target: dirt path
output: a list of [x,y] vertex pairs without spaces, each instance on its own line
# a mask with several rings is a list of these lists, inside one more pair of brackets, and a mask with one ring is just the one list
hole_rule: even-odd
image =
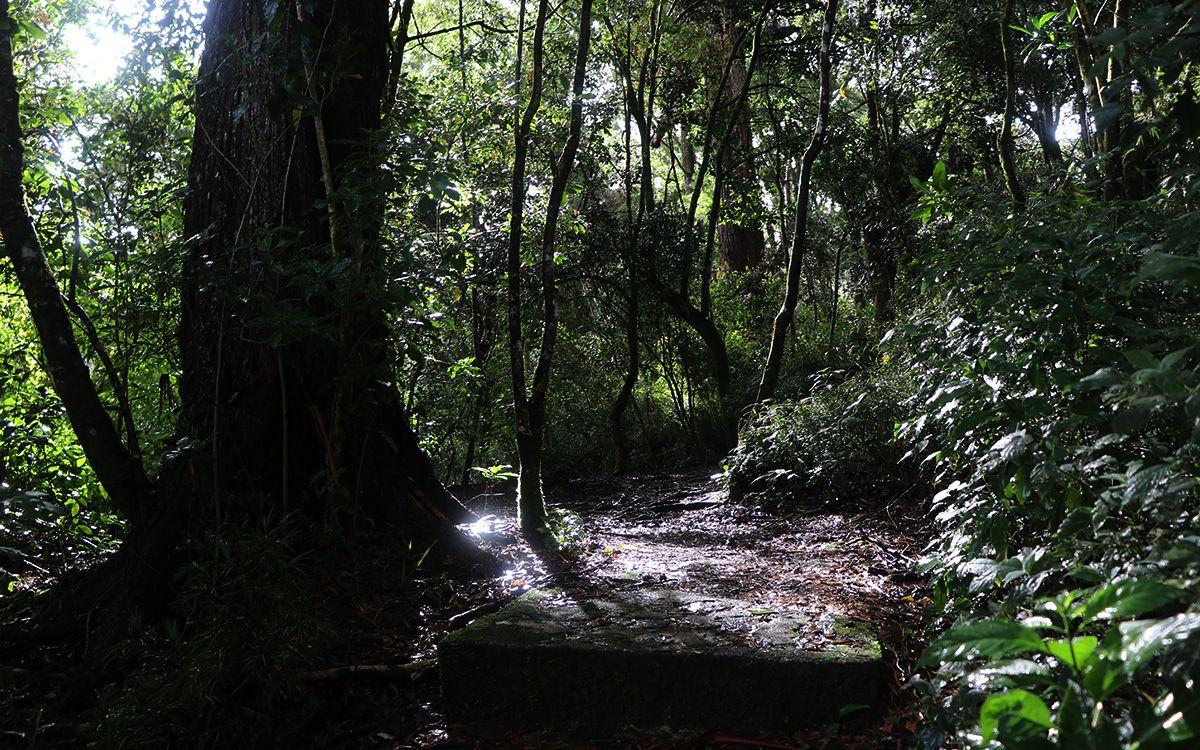
[[[582,584],[621,591],[668,587],[692,593],[749,600],[762,609],[801,608],[816,625],[801,644],[807,650],[831,650],[841,643],[833,622],[841,616],[863,621],[878,632],[884,651],[892,698],[882,715],[844,727],[827,728],[793,737],[771,739],[780,747],[864,748],[897,747],[915,727],[914,708],[899,687],[908,677],[920,645],[914,642],[925,597],[914,567],[922,544],[917,523],[891,508],[853,516],[826,513],[785,518],[727,501],[721,487],[707,473],[692,472],[613,479],[580,480],[549,489],[551,505],[566,512],[565,527],[572,541],[568,557],[549,566],[560,570],[555,574],[520,540],[509,493],[466,493],[465,502],[482,517],[470,530],[509,566],[503,579],[492,582],[448,582],[426,587],[424,596],[397,611],[392,622],[424,623],[413,646],[392,657],[397,662],[433,659],[437,638],[533,587],[553,586],[562,575]],[[429,673],[409,693],[410,709],[381,724],[386,729],[357,737],[348,747],[421,747],[461,748],[545,746],[519,736],[468,739],[448,734],[440,713],[436,676]],[[746,747],[746,738],[695,738],[694,747]],[[395,629],[392,643],[404,642]]]
[[[825,514],[786,519],[727,501],[719,485],[705,474],[687,473],[616,480],[587,480],[556,488],[550,494],[553,505],[573,513],[567,525],[577,526],[574,569],[601,585],[622,589],[644,586],[669,587],[695,593],[749,600],[765,609],[785,606],[804,610],[814,621],[831,623],[835,614],[880,624],[906,596],[917,596],[915,566],[920,547],[915,539],[877,518]],[[472,504],[485,518],[473,528],[482,542],[513,562],[505,583],[512,591],[553,582],[541,562],[518,543],[510,499],[503,495],[477,497]],[[831,629],[813,632],[806,647],[820,651],[824,639],[832,635]]]

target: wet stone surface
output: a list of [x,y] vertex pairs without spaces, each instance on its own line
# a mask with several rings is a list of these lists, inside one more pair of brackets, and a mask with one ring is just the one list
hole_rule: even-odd
[[[497,612],[445,638],[438,649],[444,695],[449,721],[483,729],[520,726],[558,729],[582,735],[651,728],[718,730],[749,733],[784,733],[878,703],[883,672],[878,641],[864,628],[846,620],[820,624],[799,610],[759,609],[749,602],[667,589],[573,595],[564,589],[534,589]],[[817,652],[803,647],[804,632],[831,625],[839,646]]]

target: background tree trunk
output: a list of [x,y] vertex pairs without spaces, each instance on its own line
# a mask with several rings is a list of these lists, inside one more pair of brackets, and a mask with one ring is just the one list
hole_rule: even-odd
[[792,322],[799,296],[801,268],[806,245],[812,169],[824,143],[831,97],[831,47],[839,0],[827,0],[822,23],[819,69],[819,91],[818,112],[811,140],[802,157],[796,200],[793,241],[789,257],[784,301],[774,320],[771,343],[756,399],[759,403],[773,398],[778,382],[788,329]]
[[1015,161],[1013,127],[1016,87],[1014,53],[1010,27],[1013,17],[1013,0],[1005,0],[1003,19],[1000,26],[1002,57],[1005,76],[1005,95],[1001,129],[997,144],[1000,157],[1000,163],[1005,183],[1011,198],[1014,214],[1020,214],[1025,210],[1026,196],[1019,179]]
[[[532,91],[516,128],[508,263],[509,269],[509,329],[518,454],[520,463],[517,493],[518,516],[521,528],[534,541],[541,541],[532,535],[545,530],[547,514],[541,483],[541,472],[545,413],[558,326],[555,248],[558,218],[582,135],[583,93],[591,35],[592,0],[582,0],[572,88],[572,108],[566,143],[554,166],[540,248],[539,274],[541,283],[542,333],[530,392],[526,393],[525,356],[521,326],[520,259],[526,186],[525,177],[529,136],[542,96],[543,35],[548,12],[548,2],[540,0],[534,29]],[[519,41],[517,77],[521,80],[521,54]]]
[[[741,271],[760,266],[763,260],[765,244],[761,220],[763,210],[760,186],[753,156],[753,143],[749,107],[736,105],[732,113],[733,121],[728,124],[733,136],[722,143],[717,167],[722,177],[716,202],[723,207],[723,215],[729,217],[715,225],[716,237],[722,259],[730,270]],[[719,68],[714,72],[710,106],[719,106],[722,101],[740,101],[744,96],[743,92],[749,85],[747,69],[738,40],[741,36],[731,15],[726,11],[720,18],[717,40],[721,54],[716,59],[730,61],[728,74],[722,79]],[[718,81],[723,82],[723,87],[717,88]]]

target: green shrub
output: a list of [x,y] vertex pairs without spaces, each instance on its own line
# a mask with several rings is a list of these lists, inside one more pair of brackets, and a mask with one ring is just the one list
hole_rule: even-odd
[[921,489],[923,485],[916,465],[900,462],[906,449],[896,440],[894,431],[910,384],[895,370],[863,371],[839,382],[840,372],[824,372],[809,395],[798,400],[769,404],[759,409],[744,425],[737,450],[727,459],[727,476],[732,492],[777,509],[869,507]]
[[[974,624],[951,630],[926,658],[937,670],[926,686],[944,725],[932,724],[929,744],[990,747],[1154,747],[1189,736],[1197,722],[1196,666],[1181,645],[1195,627],[1200,560],[1200,260],[1196,254],[1200,215],[1159,200],[1124,204],[1098,203],[1085,196],[1057,195],[1038,200],[1023,221],[986,195],[966,189],[943,192],[924,234],[927,303],[889,343],[890,353],[918,379],[900,435],[937,475],[933,511],[941,529],[925,563],[934,580],[934,610]],[[1103,619],[1078,609],[1078,602],[1153,580],[1169,583],[1174,594],[1147,608],[1116,605]],[[1044,642],[1098,645],[1090,659],[1069,665]],[[1001,647],[997,632],[1023,640],[1025,647]]]

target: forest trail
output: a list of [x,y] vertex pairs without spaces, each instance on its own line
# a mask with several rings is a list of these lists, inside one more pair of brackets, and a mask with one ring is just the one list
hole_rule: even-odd
[[[835,616],[878,623],[882,608],[893,606],[895,597],[914,595],[915,563],[920,544],[901,530],[902,524],[879,517],[821,513],[783,517],[727,500],[725,490],[706,473],[687,473],[579,480],[549,489],[552,504],[571,513],[577,543],[572,570],[598,585],[613,587],[668,587],[692,593],[754,601],[759,607],[800,609],[817,622],[828,622]],[[540,559],[519,543],[510,495],[504,494],[478,495],[468,503],[482,518],[471,528],[484,545],[511,561],[504,582],[512,592],[556,583]],[[830,645],[827,631],[812,632],[807,646],[817,649]]]
[[[882,642],[887,694],[894,694],[914,647],[906,639],[917,623],[923,596],[914,568],[921,542],[905,529],[907,522],[884,511],[867,516],[823,512],[784,518],[729,500],[720,484],[706,473],[686,473],[579,480],[549,488],[552,505],[565,511],[571,552],[568,563],[547,565],[520,541],[509,493],[481,493],[465,499],[481,519],[470,528],[483,544],[507,561],[510,567],[500,582],[498,597],[478,609],[480,616],[526,592],[566,588],[598,601],[665,591],[690,599],[709,597],[742,602],[755,614],[798,613],[808,622],[795,645],[807,652],[836,652],[848,646],[843,623],[854,622]],[[844,738],[846,747],[874,746],[875,741],[905,733],[908,721],[893,708],[862,721]],[[828,737],[828,727],[810,732],[811,737]],[[842,721],[835,711],[829,722]],[[460,627],[468,617],[454,620]]]

